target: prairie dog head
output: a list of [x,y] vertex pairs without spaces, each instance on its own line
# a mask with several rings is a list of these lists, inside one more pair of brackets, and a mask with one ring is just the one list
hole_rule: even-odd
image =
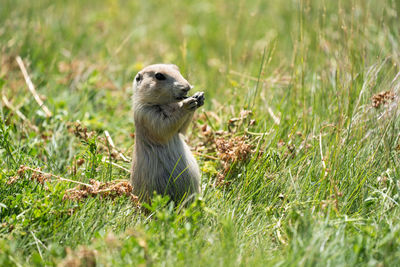
[[134,100],[141,103],[152,104],[166,104],[178,102],[185,98],[186,98],[188,91],[193,87],[181,74],[177,66],[172,64],[154,64],[146,67],[140,71],[139,71],[134,80],[133,85],[133,90]]

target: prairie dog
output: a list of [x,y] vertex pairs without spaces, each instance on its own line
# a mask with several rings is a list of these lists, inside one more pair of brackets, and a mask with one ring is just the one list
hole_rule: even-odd
[[131,182],[133,186],[133,192],[141,200],[149,203],[154,191],[162,195],[169,195],[174,202],[178,203],[200,191],[200,172],[196,161],[184,140],[183,136],[191,121],[195,110],[204,104],[204,92],[199,92],[190,97],[186,97],[188,92],[193,86],[181,75],[177,66],[170,64],[157,64],[146,67],[137,74],[133,83],[133,108],[135,128],[136,128],[131,177]]

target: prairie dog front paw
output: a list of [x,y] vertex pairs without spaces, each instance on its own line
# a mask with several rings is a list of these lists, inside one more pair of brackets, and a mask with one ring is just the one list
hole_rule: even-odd
[[199,107],[203,105],[204,103],[205,98],[204,96],[204,92],[199,92],[195,93],[192,97],[196,99],[197,103],[197,107]]
[[191,111],[195,110],[198,105],[198,103],[196,99],[197,98],[191,97],[189,97],[185,99],[182,102],[182,107],[187,110]]

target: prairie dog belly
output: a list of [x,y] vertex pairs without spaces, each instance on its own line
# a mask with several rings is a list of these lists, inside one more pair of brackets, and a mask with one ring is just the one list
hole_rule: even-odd
[[164,145],[151,145],[144,142],[137,142],[135,148],[137,152],[136,159],[136,163],[133,169],[133,183],[134,193],[145,200],[148,200],[152,196],[154,191],[158,194],[165,195],[169,195],[171,199],[179,201],[183,198],[199,192],[199,186],[200,172],[196,161],[189,148],[181,135],[175,135],[171,141]]

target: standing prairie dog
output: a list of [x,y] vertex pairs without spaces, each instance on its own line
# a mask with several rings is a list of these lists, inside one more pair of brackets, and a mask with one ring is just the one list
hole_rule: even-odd
[[170,64],[155,64],[145,68],[137,74],[133,83],[133,106],[135,129],[135,142],[132,165],[131,180],[133,187],[133,193],[138,196],[141,201],[149,202],[154,192],[163,195],[168,195],[175,203],[179,203],[185,199],[200,191],[200,171],[195,159],[184,140],[183,136],[191,121],[195,110],[204,104],[204,92],[199,92],[188,98],[187,93],[192,87],[189,83],[181,74],[177,66]]

